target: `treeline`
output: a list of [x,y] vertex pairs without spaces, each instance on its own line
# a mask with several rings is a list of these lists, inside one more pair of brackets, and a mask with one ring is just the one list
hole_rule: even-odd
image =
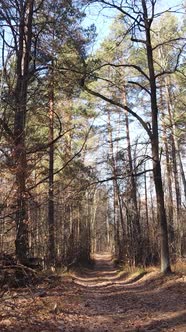
[[33,256],[44,259],[46,267],[70,265],[74,262],[90,260],[91,250],[96,251],[112,249],[117,258],[131,265],[161,264],[161,272],[169,272],[171,260],[185,256],[185,213],[186,183],[184,167],[185,157],[185,39],[185,21],[181,25],[177,13],[169,11],[157,14],[156,1],[140,1],[123,4],[117,1],[98,1],[100,6],[107,5],[116,17],[112,24],[109,36],[92,55],[91,48],[96,38],[95,27],[83,28],[85,2],[51,1],[22,1],[14,3],[5,0],[1,2],[0,12],[1,40],[1,105],[0,109],[1,141],[0,157],[1,169],[0,227],[1,231],[1,252],[14,254],[21,263]]
[[88,260],[90,256],[90,219],[91,210],[89,206],[92,199],[92,190],[87,190],[88,184],[95,176],[93,168],[84,166],[85,155],[88,137],[91,137],[90,120],[94,118],[94,113],[79,100],[81,90],[78,83],[79,75],[77,69],[81,68],[81,54],[85,54],[85,50],[94,34],[94,28],[83,30],[81,26],[81,22],[84,16],[80,8],[67,1],[32,1],[2,1],[0,9],[1,23],[1,51],[2,55],[1,70],[1,148],[0,152],[1,172],[1,196],[0,200],[1,214],[1,251],[14,254],[21,263],[33,256],[43,258],[46,266],[65,265],[71,264],[74,259],[83,260]]
[[[185,83],[185,31],[184,8],[177,6],[173,10],[157,11],[156,5],[160,5],[154,1],[139,1],[132,5],[128,3],[122,4],[116,1],[99,1],[100,5],[104,5],[118,13],[110,29],[109,37],[105,39],[93,60],[95,64],[94,71],[84,80],[84,90],[99,100],[99,107],[105,115],[104,120],[106,124],[104,128],[108,145],[107,161],[108,175],[108,180],[112,181],[113,207],[113,216],[115,228],[116,255],[130,265],[144,265],[161,263],[161,272],[170,272],[170,261],[185,256],[185,203],[186,199],[185,174]],[[177,10],[183,19],[181,25],[178,14]],[[93,84],[88,80],[94,75]]]

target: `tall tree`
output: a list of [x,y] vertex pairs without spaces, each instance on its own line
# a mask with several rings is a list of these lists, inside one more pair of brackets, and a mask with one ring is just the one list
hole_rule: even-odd
[[[84,68],[83,86],[86,91],[108,102],[118,106],[124,109],[136,118],[142,125],[149,137],[151,144],[154,184],[155,184],[157,204],[157,216],[159,221],[161,236],[161,271],[165,273],[170,272],[170,263],[168,239],[167,221],[165,208],[164,195],[160,157],[158,122],[157,81],[159,77],[165,75],[165,70],[162,68],[160,72],[156,72],[154,58],[154,51],[163,44],[159,43],[154,46],[152,40],[152,26],[153,22],[158,16],[155,11],[155,7],[156,1],[150,0],[151,1],[141,0],[136,2],[130,1],[125,5],[119,1],[99,0],[101,1],[96,1],[108,7],[119,11],[124,20],[128,25],[128,32],[131,36],[131,39],[137,50],[139,45],[144,48],[146,56],[146,67],[127,60],[122,64],[102,63],[101,67],[106,66],[110,66],[114,68],[118,68],[123,67],[132,68],[141,76],[141,81],[135,80],[131,83],[141,88],[145,92],[149,99],[151,112],[151,124],[147,123],[140,115],[131,108],[117,100],[117,98],[112,99],[110,96],[101,94],[100,92],[93,89],[88,83],[88,78],[92,75],[86,71],[88,67]],[[169,74],[175,71],[179,65],[180,54],[181,54],[183,48],[181,44],[177,50],[175,62],[169,70]],[[166,44],[172,42],[172,40],[167,40]],[[126,33],[123,36],[125,39]],[[100,68],[97,65],[97,70]]]
[[[29,1],[21,1],[13,5],[11,1],[2,1],[1,4],[0,12],[2,19],[2,25],[8,26],[9,31],[11,32],[14,43],[12,48],[15,53],[14,66],[15,70],[14,79],[14,83],[12,87],[10,99],[6,102],[12,106],[14,114],[14,129],[9,128],[6,121],[0,123],[3,125],[5,132],[8,131],[9,138],[12,143],[14,169],[16,181],[16,213],[15,217],[16,223],[16,256],[22,261],[27,258],[29,251],[28,226],[27,201],[27,192],[26,188],[27,174],[27,161],[25,143],[25,129],[27,109],[28,87],[31,75],[30,74],[30,67],[32,44],[33,20],[34,6],[35,0],[31,0]],[[9,45],[9,41],[6,39],[6,45]]]
[[[57,85],[55,80],[55,87],[52,87],[51,73],[54,61],[61,63],[60,56],[67,65],[68,63],[68,55],[73,49],[73,54],[77,53],[76,48],[85,42],[81,35],[79,25],[82,15],[77,7],[76,9],[71,2],[61,0],[57,2],[23,0],[15,3],[5,0],[0,3],[1,28],[6,27],[6,31],[2,33],[3,41],[3,84],[1,84],[2,109],[3,115],[0,120],[1,127],[3,131],[4,139],[7,143],[7,153],[3,150],[9,163],[13,179],[15,175],[14,196],[15,200],[16,242],[16,255],[23,262],[29,255],[29,232],[30,222],[28,214],[29,205],[33,200],[33,188],[49,180],[49,206],[49,219],[54,220],[53,194],[54,172],[54,145],[63,135],[59,116],[56,116],[57,120],[53,124],[54,110],[54,89],[59,88],[59,82],[63,82],[60,87],[60,91],[63,90],[63,95],[70,93],[72,95],[74,90],[78,90],[73,82],[72,75],[67,75],[65,70],[61,75]],[[40,179],[33,184],[33,169],[36,164],[40,166]],[[49,148],[50,170],[46,176],[46,164],[44,160],[39,160],[46,155]],[[4,62],[5,51],[5,44],[7,53],[8,62]],[[46,113],[49,115],[50,120],[46,126]],[[49,142],[47,135],[50,130]],[[49,108],[51,112],[45,112]],[[55,39],[53,37],[55,31]]]
[[54,211],[54,143],[53,145],[54,137],[54,71],[53,62],[52,60],[51,76],[50,74],[49,85],[49,145],[50,143],[49,150],[49,181],[48,202],[48,216],[49,238],[49,245],[48,243],[49,251],[49,260],[50,264],[55,265],[55,256],[56,258],[55,249],[55,232]]

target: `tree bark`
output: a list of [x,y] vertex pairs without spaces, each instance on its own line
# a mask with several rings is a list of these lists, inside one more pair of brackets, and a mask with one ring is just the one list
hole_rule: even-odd
[[[125,235],[125,230],[123,214],[122,208],[122,204],[120,194],[119,186],[117,180],[117,175],[116,162],[114,156],[114,151],[113,140],[112,129],[111,124],[110,113],[108,110],[108,130],[110,145],[111,164],[113,176],[114,177],[113,181],[114,201],[114,218],[115,232],[115,236],[117,248],[119,259],[123,258],[122,257],[122,253],[124,249],[123,247],[124,245],[123,241],[121,241],[120,236],[120,224],[122,225],[121,226],[123,238],[124,241]],[[119,208],[119,214],[117,213]],[[119,221],[120,218],[120,223]]]
[[166,169],[166,176],[168,193],[167,202],[168,219],[169,237],[172,244],[174,241],[174,210],[172,186],[172,182],[173,178],[171,163],[170,158],[170,154],[169,147],[167,139],[167,130],[165,122],[165,116],[163,102],[163,97],[162,90],[161,88],[160,93],[162,113],[162,138],[164,146],[165,153]]
[[[131,205],[130,210],[130,214],[132,230],[133,236],[132,235],[133,240],[135,243],[136,248],[134,248],[135,253],[134,257],[136,266],[142,262],[141,237],[140,239],[141,232],[140,223],[140,222],[137,199],[137,187],[133,164],[131,146],[130,130],[129,123],[129,118],[128,113],[129,112],[125,111],[125,127],[126,131],[127,147],[128,161],[129,165],[130,181],[130,196],[132,204]],[[124,89],[123,96],[124,104],[127,105],[127,101],[126,92]],[[131,245],[134,247],[134,244]]]
[[27,4],[26,8],[21,7],[19,30],[19,38],[17,52],[16,84],[15,91],[15,107],[14,130],[14,159],[15,165],[16,187],[16,196],[17,204],[15,220],[16,220],[16,239],[15,243],[16,249],[16,255],[20,261],[24,261],[28,257],[29,253],[28,225],[27,194],[26,189],[27,169],[27,165],[25,141],[25,128],[27,105],[28,84],[29,78],[29,65],[31,49],[32,30],[33,8],[34,1],[29,0]]
[[[49,180],[48,185],[49,183],[48,196],[48,216],[49,238],[48,245],[49,255],[49,263],[51,266],[55,265],[55,233],[54,209],[54,145],[50,143],[49,152]],[[54,83],[53,62],[52,60],[52,65],[50,81],[49,92],[49,143],[54,141],[54,131],[53,127],[54,117]]]
[[177,219],[178,218],[179,220],[179,213],[181,206],[181,195],[179,181],[178,171],[177,154],[176,143],[175,132],[175,128],[173,116],[172,111],[172,106],[170,90],[169,83],[168,79],[166,79],[166,94],[167,106],[169,118],[171,133],[171,137],[172,153],[173,169],[174,177],[174,181],[176,197]]
[[155,73],[154,67],[153,54],[151,39],[151,21],[148,17],[147,7],[146,4],[146,0],[142,0],[143,14],[143,18],[145,26],[146,42],[146,48],[147,58],[150,80],[150,93],[151,109],[152,126],[151,145],[152,149],[153,169],[153,174],[155,186],[157,203],[157,215],[160,226],[161,246],[161,272],[166,273],[171,272],[170,263],[169,251],[168,240],[168,236],[167,221],[164,200],[164,193],[163,189],[161,168],[160,159],[159,143],[158,122],[157,92]]
[[185,203],[186,201],[186,178],[183,165],[181,154],[179,149],[178,151],[178,155],[180,167],[181,174],[183,185],[184,191]]

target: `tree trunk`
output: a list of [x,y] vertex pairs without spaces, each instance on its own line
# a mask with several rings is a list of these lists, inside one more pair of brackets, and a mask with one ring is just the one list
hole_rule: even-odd
[[53,142],[54,138],[54,131],[53,127],[54,117],[54,87],[53,64],[52,62],[51,76],[50,80],[49,93],[49,143],[51,143],[49,149],[49,181],[48,202],[48,216],[49,238],[48,246],[49,254],[49,265],[55,265],[55,233],[54,209],[54,146],[52,142]]
[[33,10],[33,1],[29,0],[26,8],[22,8],[22,12],[20,13],[19,36],[19,40],[17,52],[17,65],[16,74],[17,78],[15,90],[15,107],[14,130],[14,157],[15,165],[16,187],[16,196],[17,204],[15,220],[16,220],[16,239],[15,243],[16,247],[16,255],[20,261],[25,261],[29,254],[28,225],[27,194],[26,190],[27,166],[25,140],[25,126],[27,106],[27,99],[29,75],[29,65],[31,49],[32,28]]
[[[125,111],[125,124],[127,143],[127,150],[129,167],[130,179],[130,198],[132,203],[130,208],[129,206],[130,212],[131,210],[130,214],[132,229],[133,236],[132,237],[136,247],[135,250],[135,264],[137,265],[141,263],[142,261],[141,238],[141,230],[140,226],[138,206],[137,199],[137,187],[133,164],[131,146],[130,132],[129,121],[128,113],[129,112]],[[124,90],[123,95],[124,104],[127,105],[127,102],[126,93]],[[132,245],[134,248],[134,243]]]
[[172,106],[170,90],[168,79],[166,79],[166,92],[167,106],[169,118],[171,132],[171,136],[172,154],[173,168],[174,178],[175,190],[176,196],[176,200],[177,216],[179,220],[179,213],[181,206],[181,195],[179,181],[178,171],[177,154],[176,143],[175,132],[175,128],[173,116],[172,111]]
[[167,138],[167,130],[165,122],[165,116],[163,104],[163,100],[162,89],[160,91],[161,102],[162,114],[162,138],[164,146],[165,153],[166,169],[166,175],[168,194],[167,204],[168,218],[169,237],[172,244],[173,244],[174,240],[174,215],[174,211],[173,207],[174,207],[173,201],[172,182],[172,169],[171,165],[169,148]]
[[[124,245],[123,240],[121,243],[120,234],[120,225],[121,224],[123,239],[124,241],[125,235],[124,219],[123,216],[122,205],[119,186],[117,180],[117,175],[116,162],[114,157],[114,153],[113,138],[111,124],[110,113],[108,110],[108,130],[110,145],[111,165],[113,177],[114,177],[113,181],[114,201],[114,216],[115,232],[115,236],[117,248],[119,259],[123,258],[122,257],[122,253],[124,249]],[[119,218],[118,220],[118,210],[119,208]],[[120,223],[118,222],[120,218]]]
[[157,94],[156,81],[154,67],[153,57],[153,53],[151,41],[151,33],[150,35],[151,27],[151,20],[149,20],[147,10],[146,1],[142,0],[143,13],[143,17],[145,25],[146,41],[146,48],[148,65],[150,80],[151,104],[152,129],[151,142],[152,153],[153,165],[153,174],[155,186],[156,193],[157,207],[157,215],[160,226],[161,236],[161,272],[166,273],[171,272],[170,263],[169,251],[168,240],[168,235],[166,214],[164,200],[164,193],[163,189],[161,169],[159,147],[158,119]]
[[185,203],[186,201],[186,178],[183,166],[181,155],[180,150],[178,150],[178,155],[180,167],[181,174],[183,185],[184,191]]

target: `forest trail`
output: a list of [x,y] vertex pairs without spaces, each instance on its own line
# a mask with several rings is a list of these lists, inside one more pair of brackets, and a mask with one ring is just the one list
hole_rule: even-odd
[[156,332],[186,332],[186,278],[182,276],[174,275],[164,277],[155,270],[149,273],[140,272],[131,274],[115,269],[111,257],[108,253],[94,255],[95,264],[92,269],[85,268],[75,273],[68,275],[59,277],[55,276],[46,277],[44,281],[37,286],[30,286],[29,288],[10,290],[2,296],[0,308],[0,331],[47,332],[53,331],[74,332],[143,332],[147,331]]

